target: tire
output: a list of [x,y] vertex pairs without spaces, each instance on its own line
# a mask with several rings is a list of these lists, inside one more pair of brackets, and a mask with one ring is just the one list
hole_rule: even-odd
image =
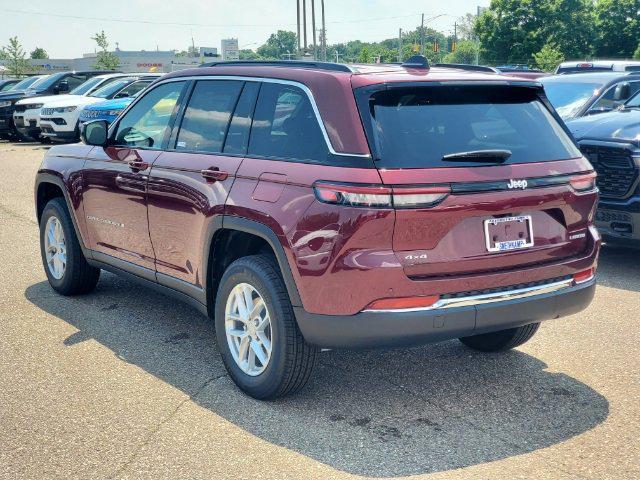
[[[271,255],[255,255],[241,258],[233,262],[226,270],[220,282],[216,298],[215,311],[215,325],[217,341],[224,364],[229,374],[238,387],[251,397],[262,400],[273,399],[295,393],[304,387],[308,381],[316,362],[318,349],[306,343],[298,327],[282,276],[275,260]],[[239,303],[234,295],[241,288],[247,285],[254,289],[252,303],[255,312],[262,299],[266,307],[260,315],[270,315],[270,328],[261,333],[270,337],[271,352],[267,362],[263,364],[255,360],[256,370],[251,374],[242,369],[235,358],[239,356],[240,346],[232,347],[229,343],[236,341],[241,345],[240,335],[228,340],[227,326],[234,331],[242,333],[241,329],[246,326],[245,336],[258,342],[263,356],[267,343],[255,336],[260,321],[256,319],[256,327],[250,327],[251,321],[226,321],[227,310],[235,311],[233,307]],[[255,349],[248,345],[248,355]],[[253,353],[255,359],[259,357]]]
[[495,332],[466,337],[459,339],[463,344],[473,349],[484,352],[496,352],[509,350],[517,347],[525,343],[531,339],[538,330],[540,323],[531,324],[515,328],[503,330]]
[[[42,262],[50,285],[58,293],[65,296],[85,294],[94,289],[100,277],[100,269],[90,266],[84,256],[69,213],[63,198],[57,197],[48,202],[44,209],[40,223],[40,242]],[[57,276],[55,270],[49,264],[47,257],[47,242],[46,237],[50,219],[53,225],[58,221],[63,235],[63,248],[58,247],[59,242],[49,242],[56,245],[55,250],[64,250],[66,261],[61,275]]]

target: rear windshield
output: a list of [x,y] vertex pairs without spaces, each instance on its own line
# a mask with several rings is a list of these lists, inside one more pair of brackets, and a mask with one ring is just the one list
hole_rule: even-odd
[[576,158],[580,153],[564,130],[538,98],[536,91],[532,88],[472,86],[450,87],[410,87],[393,88],[374,93],[363,102],[361,97],[359,103],[361,109],[368,109],[363,115],[372,149],[380,168],[421,168],[475,166],[486,166],[487,162],[461,160],[452,161],[442,160],[447,155],[484,150],[507,150],[512,153],[503,163],[512,164]]

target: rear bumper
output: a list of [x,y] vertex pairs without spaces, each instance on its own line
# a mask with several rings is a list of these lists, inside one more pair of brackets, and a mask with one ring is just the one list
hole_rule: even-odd
[[595,292],[596,283],[594,279],[578,285],[571,283],[565,287],[552,291],[542,289],[540,294],[488,303],[481,303],[450,308],[442,308],[414,311],[382,312],[365,311],[352,316],[337,316],[307,313],[302,307],[293,307],[299,327],[307,342],[325,348],[350,348],[395,347],[418,345],[507,329],[573,314],[585,309],[591,302]]

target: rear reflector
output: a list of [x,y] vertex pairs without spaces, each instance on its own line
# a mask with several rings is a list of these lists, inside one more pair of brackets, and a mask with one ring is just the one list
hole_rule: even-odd
[[318,200],[324,203],[360,207],[387,208],[426,208],[436,205],[449,195],[452,190],[447,186],[392,187],[373,185],[343,184],[337,184],[322,182],[317,182],[314,186],[314,191]]
[[594,276],[595,272],[594,268],[590,268],[590,269],[574,274],[573,277],[575,284],[579,284],[584,283],[591,280]]
[[591,173],[582,175],[575,176],[570,179],[570,184],[573,189],[578,192],[582,192],[594,190],[596,187],[596,172]]
[[441,298],[438,296],[426,296],[424,297],[390,298],[377,300],[368,305],[365,310],[399,310],[412,309],[427,308],[432,306]]

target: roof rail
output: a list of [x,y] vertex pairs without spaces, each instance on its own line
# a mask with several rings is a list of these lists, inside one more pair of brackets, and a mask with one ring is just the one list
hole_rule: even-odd
[[201,67],[239,66],[273,67],[280,67],[303,68],[352,73],[354,72],[349,66],[342,64],[327,62],[318,62],[291,60],[272,61],[241,60],[239,61],[227,61],[203,63]]
[[469,71],[483,72],[492,73],[500,73],[500,71],[493,67],[478,65],[465,64],[445,63],[439,63],[434,65],[438,67],[451,68],[459,69]]

